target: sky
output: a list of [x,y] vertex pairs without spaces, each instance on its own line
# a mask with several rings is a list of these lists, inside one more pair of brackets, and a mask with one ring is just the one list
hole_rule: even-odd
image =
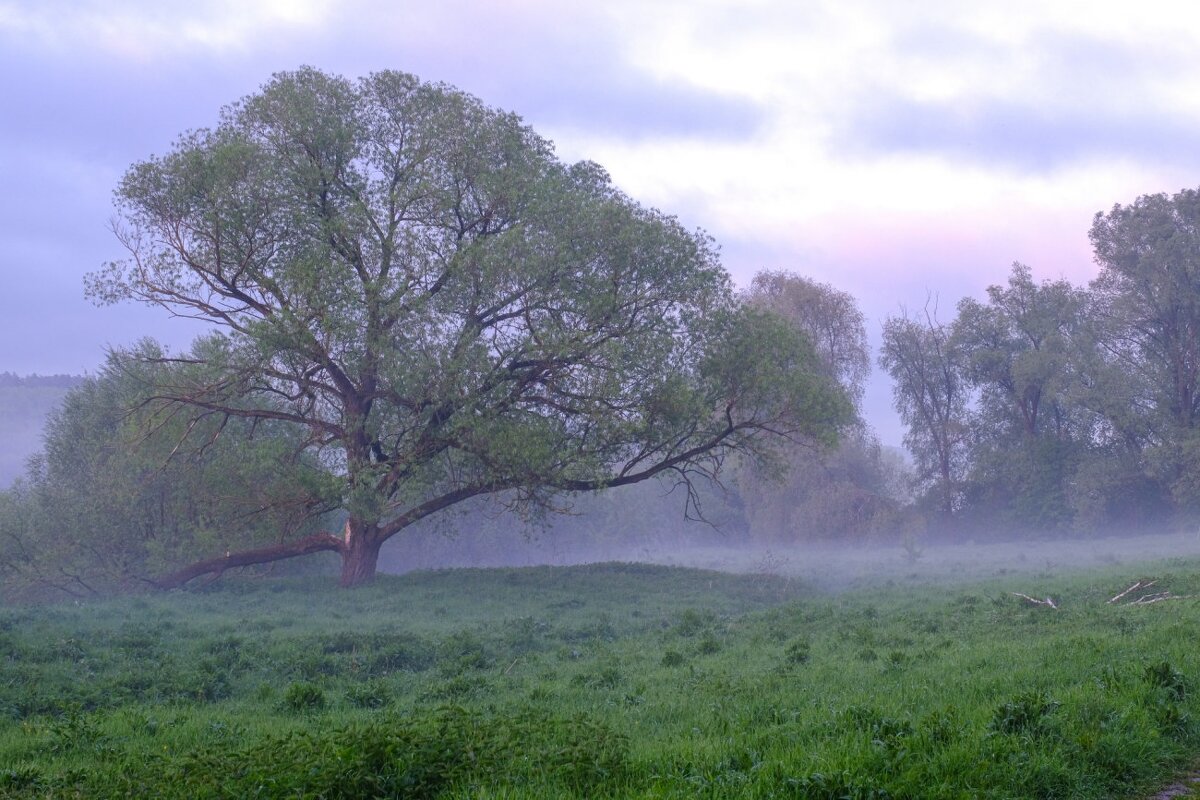
[[[107,350],[150,335],[179,349],[199,331],[193,324],[135,304],[96,308],[83,294],[83,275],[123,255],[110,229],[112,191],[130,164],[167,151],[182,132],[215,124],[221,107],[257,90],[275,72],[308,65],[352,78],[392,68],[454,85],[521,117],[556,145],[560,158],[598,161],[629,195],[710,233],[721,246],[725,266],[743,287],[759,269],[789,270],[849,292],[859,300],[875,344],[884,318],[934,302],[947,319],[958,300],[1004,281],[1014,260],[1030,265],[1036,278],[1086,282],[1096,274],[1087,237],[1093,215],[1150,194],[1200,185],[1200,15],[1184,3],[904,0],[495,0],[329,0],[0,0],[0,373],[95,373]],[[899,444],[903,432],[890,406],[890,383],[876,370],[863,407],[885,444]]]

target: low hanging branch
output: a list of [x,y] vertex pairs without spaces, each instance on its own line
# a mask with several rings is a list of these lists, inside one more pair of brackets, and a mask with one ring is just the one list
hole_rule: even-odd
[[295,541],[257,549],[232,553],[228,553],[224,556],[194,563],[178,571],[152,582],[160,589],[171,589],[178,588],[199,576],[214,573],[218,576],[228,569],[255,565],[323,551],[341,552],[345,546],[342,540],[328,533],[317,533]]
[[1047,596],[1044,600],[1035,598],[1026,594],[1015,592],[1011,592],[1011,594],[1028,602],[1035,605],[1044,605],[1056,610],[1059,609],[1051,597]]

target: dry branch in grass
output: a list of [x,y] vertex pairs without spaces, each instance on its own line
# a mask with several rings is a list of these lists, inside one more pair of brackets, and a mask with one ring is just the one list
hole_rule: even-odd
[[1135,590],[1145,589],[1156,584],[1157,580],[1147,581],[1140,580],[1107,601],[1110,604],[1117,602]]
[[1194,595],[1173,595],[1169,591],[1156,594],[1143,596],[1124,605],[1145,605],[1166,600],[1188,599],[1196,596]]
[[1134,592],[1148,589],[1157,584],[1157,580],[1144,581],[1140,580],[1108,600],[1107,604],[1134,605],[1146,605],[1166,600],[1185,599],[1195,597],[1195,595],[1175,595],[1168,590],[1141,595],[1123,603],[1118,602],[1124,598]]
[[[1199,595],[1177,595],[1168,590],[1141,594],[1132,599],[1121,601],[1133,593],[1146,590],[1157,584],[1157,580],[1139,580],[1108,600],[1106,604],[1116,604],[1124,606],[1141,605],[1147,605],[1167,600],[1173,600],[1194,598]],[[1020,592],[1009,592],[1014,596],[1034,605],[1040,605],[1055,609],[1059,608],[1053,599],[1048,596],[1043,600]]]
[[1011,594],[1028,602],[1037,605],[1043,605],[1057,610],[1058,607],[1051,597],[1047,596],[1044,600],[1035,598],[1026,594],[1015,592],[1011,592]]

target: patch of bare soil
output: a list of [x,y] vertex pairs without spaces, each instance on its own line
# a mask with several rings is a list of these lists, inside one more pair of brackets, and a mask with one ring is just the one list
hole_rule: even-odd
[[1169,800],[1176,798],[1190,796],[1194,796],[1193,791],[1200,786],[1200,773],[1194,773],[1187,776],[1181,781],[1174,784],[1147,798],[1147,800]]

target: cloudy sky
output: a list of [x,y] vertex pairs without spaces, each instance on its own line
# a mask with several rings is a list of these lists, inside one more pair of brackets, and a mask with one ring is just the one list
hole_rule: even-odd
[[[884,316],[923,305],[931,292],[948,314],[957,300],[1003,280],[1015,259],[1031,265],[1036,277],[1085,281],[1095,274],[1086,235],[1093,214],[1142,195],[1200,185],[1200,16],[1185,3],[961,2],[954,0],[605,0],[425,0],[188,0],[0,0],[0,350],[0,372],[94,372],[106,348],[149,334],[179,347],[195,330],[154,310],[131,306],[96,308],[83,298],[82,276],[121,253],[109,229],[112,189],[130,163],[167,150],[179,132],[215,123],[219,107],[257,89],[273,72],[307,64],[352,77],[389,67],[448,82],[521,116],[556,144],[564,160],[595,159],[631,195],[710,232],[722,245],[726,266],[741,284],[762,268],[794,270],[858,296],[875,340]],[[886,381],[878,378],[868,392],[867,409],[886,442],[900,442]]]

